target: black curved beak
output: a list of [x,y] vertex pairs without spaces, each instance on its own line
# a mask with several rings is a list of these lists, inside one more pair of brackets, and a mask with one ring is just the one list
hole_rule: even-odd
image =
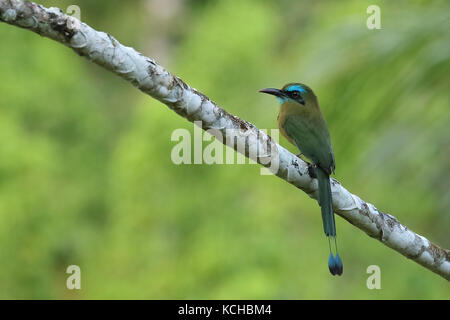
[[281,90],[273,88],[267,88],[259,90],[259,92],[273,95],[278,97],[282,97],[285,96],[284,92]]

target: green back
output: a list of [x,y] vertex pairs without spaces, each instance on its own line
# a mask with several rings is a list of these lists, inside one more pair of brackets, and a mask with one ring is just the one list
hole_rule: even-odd
[[297,114],[292,114],[287,116],[284,125],[284,129],[289,136],[293,139],[299,149],[303,154],[329,174],[334,173],[335,165],[334,156],[330,141],[328,129],[322,115],[305,117],[305,115]]

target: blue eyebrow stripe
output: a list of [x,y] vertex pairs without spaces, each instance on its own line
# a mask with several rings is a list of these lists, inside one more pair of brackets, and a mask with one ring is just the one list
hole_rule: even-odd
[[292,91],[307,92],[301,85],[292,85],[285,89],[287,91]]

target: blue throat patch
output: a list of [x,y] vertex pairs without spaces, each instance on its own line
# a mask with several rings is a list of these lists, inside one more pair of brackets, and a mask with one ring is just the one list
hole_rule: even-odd
[[277,97],[278,102],[281,104],[282,104],[287,101],[289,100],[289,98],[281,97]]

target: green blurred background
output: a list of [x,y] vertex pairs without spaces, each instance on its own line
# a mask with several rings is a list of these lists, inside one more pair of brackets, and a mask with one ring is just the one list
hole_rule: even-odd
[[[371,238],[342,219],[336,218],[340,247],[345,269],[343,277],[332,277],[327,270],[328,244],[323,234],[318,203],[278,177],[261,175],[258,165],[175,165],[170,161],[172,131],[181,127],[193,132],[193,125],[115,76],[73,53],[70,49],[25,30],[0,23],[0,298],[87,299],[113,298],[190,299],[450,299],[450,288],[448,282]],[[262,87],[281,87],[285,82],[304,81],[316,91],[329,126],[337,164],[336,176],[349,190],[394,216],[413,230],[444,247],[450,247],[450,122],[449,99],[450,67],[450,1],[299,1],[225,0],[221,1],[177,0],[113,1],[109,0],[40,1],[43,5],[64,8],[74,3],[80,7],[82,20],[153,58],[232,113],[262,128],[276,128],[277,102],[256,92]],[[66,267],[72,263],[81,267],[82,290],[66,290]],[[381,30],[366,29],[367,9],[372,3],[381,6]],[[366,285],[368,265],[381,267],[381,290],[369,290]],[[281,144],[295,151],[283,138]]]

